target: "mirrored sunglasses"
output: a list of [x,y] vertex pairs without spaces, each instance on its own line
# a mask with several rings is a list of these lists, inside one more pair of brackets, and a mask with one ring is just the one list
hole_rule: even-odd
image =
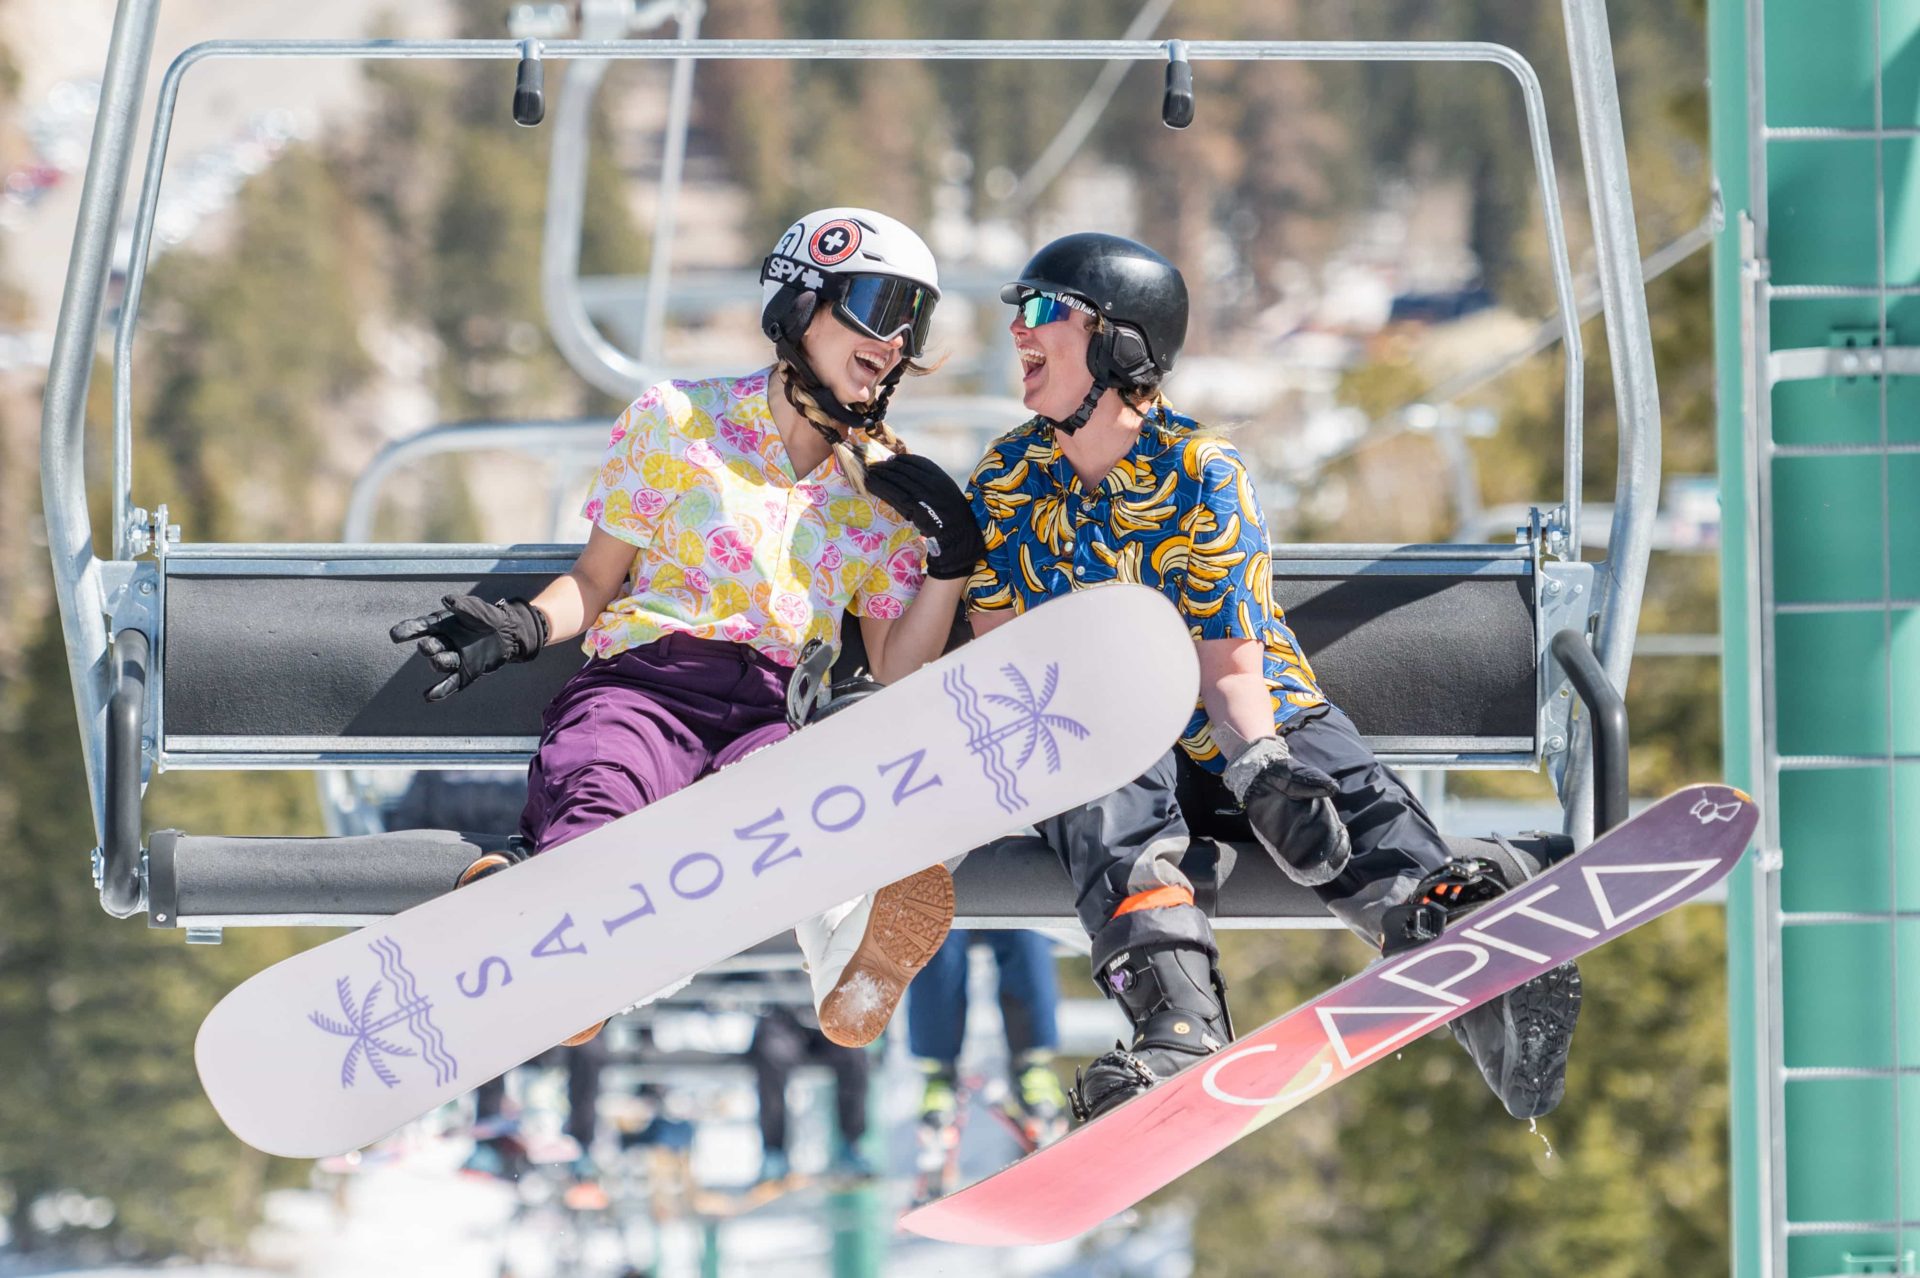
[[1092,308],[1077,299],[1065,295],[1035,291],[1026,294],[1016,306],[1026,327],[1037,328],[1063,319],[1073,312],[1092,314]]

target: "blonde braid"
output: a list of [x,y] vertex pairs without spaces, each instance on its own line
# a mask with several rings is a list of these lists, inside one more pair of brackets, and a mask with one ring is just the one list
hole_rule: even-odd
[[829,442],[831,451],[856,492],[863,497],[870,496],[865,482],[866,462],[849,443],[847,436],[831,418],[822,410],[809,392],[798,384],[791,365],[781,360],[780,370],[788,402]]
[[897,437],[891,428],[884,421],[877,422],[868,432],[869,436],[896,456],[907,455],[910,451],[907,445]]
[[871,497],[866,481],[867,465],[866,459],[858,454],[845,438],[833,445],[832,452],[837,459],[843,472],[856,492],[863,497]]

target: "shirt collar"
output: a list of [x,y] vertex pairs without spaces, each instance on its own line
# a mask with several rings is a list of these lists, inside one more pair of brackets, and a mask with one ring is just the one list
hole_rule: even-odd
[[[767,434],[779,450],[777,460],[765,463],[769,476],[793,487],[817,486],[827,490],[835,497],[855,497],[859,494],[842,466],[837,451],[830,450],[822,467],[803,476],[795,474],[793,461],[772,417],[773,367],[770,366],[736,386],[758,379],[754,393],[767,403]],[[871,461],[876,443],[855,436],[847,442]]]
[[[1137,436],[1128,450],[1104,479],[1100,487],[1101,495],[1112,496],[1126,490],[1124,471],[1153,462],[1198,426],[1197,422],[1164,405],[1156,405],[1145,414]],[[1058,432],[1048,428],[1046,434],[1050,450],[1047,462],[1048,470],[1056,485],[1064,492],[1074,492],[1078,484],[1078,477],[1060,447]]]

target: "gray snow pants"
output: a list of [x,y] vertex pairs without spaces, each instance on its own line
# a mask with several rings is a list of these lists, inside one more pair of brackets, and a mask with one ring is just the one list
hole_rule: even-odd
[[[1128,897],[1162,887],[1192,887],[1179,865],[1193,834],[1246,839],[1246,820],[1219,777],[1196,767],[1176,746],[1137,780],[1106,796],[1036,824],[1037,833],[1061,859],[1076,890],[1076,913],[1092,941],[1092,963],[1096,973],[1119,952],[1143,946],[1187,945],[1218,955],[1209,920],[1196,905],[1174,905],[1113,914]],[[1422,877],[1448,860],[1448,850],[1430,817],[1399,777],[1377,759],[1344,712],[1330,706],[1288,726],[1287,741],[1295,756],[1326,771],[1339,785],[1333,803],[1352,840],[1352,860],[1340,877],[1314,890],[1341,922],[1377,949],[1384,909],[1405,899]]]

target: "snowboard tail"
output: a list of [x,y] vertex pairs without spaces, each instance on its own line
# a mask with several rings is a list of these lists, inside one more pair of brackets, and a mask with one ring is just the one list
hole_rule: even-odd
[[992,1245],[1046,1244],[1077,1236],[1142,1199],[1284,1113],[1440,1025],[1674,908],[1723,878],[1745,851],[1758,815],[1749,797],[1729,787],[1703,784],[1678,791],[1528,882],[1451,922],[1439,938],[1373,963],[1365,971],[996,1175],[907,1214],[901,1223],[916,1233],[947,1241]]

